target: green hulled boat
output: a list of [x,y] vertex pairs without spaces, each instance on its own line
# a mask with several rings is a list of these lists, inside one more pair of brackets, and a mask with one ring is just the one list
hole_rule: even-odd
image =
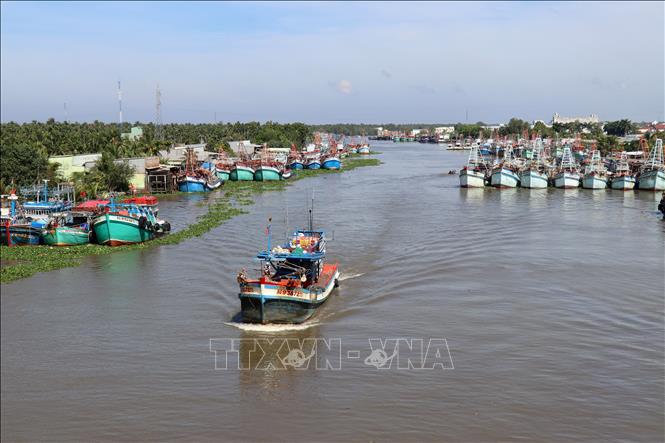
[[52,246],[69,246],[80,245],[89,243],[89,230],[79,227],[68,227],[64,226],[62,227],[48,228],[43,232],[42,237],[45,244]]
[[153,239],[156,235],[151,228],[152,224],[148,225],[149,220],[145,217],[134,217],[117,213],[107,213],[98,217],[93,220],[93,228],[97,243],[105,245],[116,246],[135,243],[139,243]]
[[254,181],[277,181],[281,179],[280,171],[277,168],[270,166],[263,165],[258,167],[254,173]]
[[254,169],[245,165],[237,164],[230,170],[229,179],[232,181],[254,181]]

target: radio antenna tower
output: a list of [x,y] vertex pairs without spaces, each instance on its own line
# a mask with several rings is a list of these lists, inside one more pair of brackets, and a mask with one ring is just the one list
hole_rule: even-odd
[[122,98],[121,83],[119,79],[118,82],[118,86],[117,90],[119,107],[119,121],[118,125],[119,129],[119,132],[122,133],[122,125],[123,121],[122,112]]
[[156,94],[156,99],[155,122],[155,140],[162,140],[163,138],[162,118],[161,113],[161,92],[158,84],[157,83]]

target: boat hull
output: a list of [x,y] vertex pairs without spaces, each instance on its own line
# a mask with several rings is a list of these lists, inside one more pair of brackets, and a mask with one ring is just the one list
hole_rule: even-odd
[[207,189],[205,180],[192,177],[186,177],[186,178],[178,181],[178,188],[180,192],[190,193],[197,192],[205,192]]
[[314,160],[307,163],[307,169],[314,170],[319,169],[321,168],[321,164],[318,160]]
[[68,227],[59,227],[47,230],[43,234],[43,243],[50,246],[71,246],[87,244],[89,243],[89,232],[86,231],[80,228]]
[[647,171],[640,174],[638,182],[638,189],[642,190],[661,191],[665,190],[665,171],[659,170],[650,170],[652,171]]
[[519,184],[519,179],[518,175],[514,172],[506,168],[501,168],[492,172],[491,179],[491,186],[499,188],[516,188]]
[[459,173],[460,182],[460,186],[464,188],[481,188],[485,186],[485,174],[481,171],[477,171],[464,169]]
[[369,155],[370,153],[370,148],[368,147],[361,147],[358,151],[359,154],[364,155]]
[[216,168],[215,173],[218,178],[222,181],[228,181],[230,178],[230,170],[226,169],[224,169]]
[[109,214],[105,214],[93,220],[93,228],[97,243],[104,245],[115,246],[145,242],[153,239],[155,235],[153,232],[141,227],[138,219],[131,217],[121,215]]
[[340,159],[336,157],[332,157],[332,158],[325,159],[322,164],[323,169],[327,169],[336,170],[341,168],[341,163]]
[[595,175],[585,175],[582,180],[582,188],[587,189],[599,190],[606,189],[607,185],[607,178],[600,176],[593,174]]
[[290,164],[290,168],[294,170],[300,170],[304,169],[304,165],[302,162],[298,161],[295,161]]
[[563,172],[557,174],[554,179],[555,188],[568,189],[578,188],[580,183],[580,179],[579,174],[567,172]]
[[263,166],[256,169],[254,173],[254,181],[277,181],[281,179],[280,173],[277,168]]
[[325,286],[319,287],[320,291],[316,292],[306,288],[286,288],[282,286],[256,282],[247,284],[241,287],[240,298],[243,321],[250,323],[302,323],[311,317],[316,311],[329,297],[336,285],[339,277],[339,273],[336,266],[324,265],[324,270],[329,267],[330,273],[325,280]]
[[634,176],[622,176],[620,177],[613,177],[610,182],[611,189],[616,190],[633,190],[636,184],[636,180]]
[[254,181],[254,171],[251,167],[237,166],[232,168],[230,172],[230,176],[229,177],[231,181]]
[[520,180],[520,186],[524,188],[533,189],[543,189],[548,187],[548,179],[547,174],[532,170],[524,171],[519,174]]
[[17,245],[21,246],[34,245],[39,245],[42,241],[41,236],[42,230],[38,228],[27,225],[10,225],[8,229],[7,226],[0,226],[0,243],[4,245]]

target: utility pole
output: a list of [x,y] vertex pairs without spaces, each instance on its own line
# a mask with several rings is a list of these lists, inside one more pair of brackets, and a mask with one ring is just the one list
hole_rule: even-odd
[[118,86],[117,90],[119,107],[119,121],[118,126],[119,134],[123,133],[122,132],[122,125],[123,121],[122,112],[122,100],[121,83],[119,79],[118,82]]
[[161,112],[161,92],[158,84],[157,83],[156,94],[156,99],[155,122],[155,139],[161,141],[163,138],[162,117]]
[[63,105],[64,109],[64,122],[66,123],[68,120],[67,108],[67,104],[66,101]]

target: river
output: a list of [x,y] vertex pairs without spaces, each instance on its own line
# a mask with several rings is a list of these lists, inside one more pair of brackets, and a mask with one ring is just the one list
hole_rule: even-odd
[[[260,194],[246,213],[197,238],[179,244],[88,258],[82,266],[44,273],[2,286],[2,441],[144,440],[253,441],[662,441],[664,430],[664,262],[665,226],[655,210],[660,196],[647,192],[460,189],[457,175],[445,174],[464,165],[467,153],[446,151],[436,145],[376,143],[383,165],[300,180],[283,192]],[[306,224],[306,206],[314,189],[315,225],[329,231],[328,258],[339,263],[342,273],[340,287],[310,322],[300,326],[247,326],[236,323],[239,306],[235,274],[242,268],[255,269],[252,256],[266,244],[265,228],[271,216],[273,237],[284,238],[288,206],[288,229]],[[379,369],[366,362],[378,342],[385,346],[385,358],[408,342],[417,351],[419,342],[441,353],[424,356],[429,369],[405,364],[401,352],[390,367]],[[285,337],[321,343],[309,367],[280,366],[280,344]],[[203,196],[194,196],[161,203],[161,215],[180,228],[205,209]],[[227,343],[236,343],[239,354],[222,352]]]

